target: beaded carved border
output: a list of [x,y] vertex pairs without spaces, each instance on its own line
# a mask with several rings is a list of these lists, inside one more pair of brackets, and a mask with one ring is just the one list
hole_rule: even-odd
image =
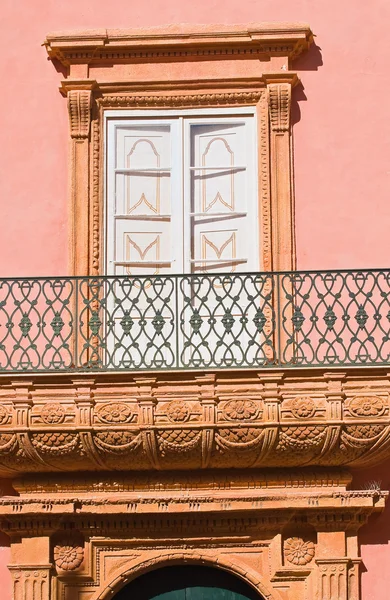
[[160,95],[146,95],[120,94],[105,95],[97,99],[93,112],[91,134],[91,158],[92,172],[90,193],[91,197],[90,208],[91,248],[90,271],[92,275],[102,274],[104,268],[103,259],[103,221],[104,209],[103,144],[104,134],[103,130],[104,116],[104,111],[108,110],[136,108],[186,108],[207,107],[214,108],[219,106],[256,105],[259,124],[258,133],[258,163],[259,181],[258,185],[260,222],[261,260],[264,270],[270,270],[272,266],[272,247],[271,243],[272,219],[270,199],[270,185],[269,154],[270,150],[268,112],[268,104],[265,90],[241,92],[192,94]]

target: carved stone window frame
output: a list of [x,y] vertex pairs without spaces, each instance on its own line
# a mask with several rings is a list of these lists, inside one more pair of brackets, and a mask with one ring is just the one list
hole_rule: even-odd
[[45,44],[50,58],[61,63],[67,75],[61,86],[61,91],[68,101],[71,145],[70,160],[70,274],[79,276],[103,274],[104,265],[103,248],[104,114],[106,110],[139,109],[255,106],[258,118],[259,221],[261,245],[260,263],[266,271],[294,270],[295,264],[294,205],[290,108],[292,87],[298,82],[297,74],[290,70],[290,61],[309,47],[314,36],[307,24],[259,25],[248,27],[170,27],[163,29],[138,31],[130,30],[99,30],[48,34]]

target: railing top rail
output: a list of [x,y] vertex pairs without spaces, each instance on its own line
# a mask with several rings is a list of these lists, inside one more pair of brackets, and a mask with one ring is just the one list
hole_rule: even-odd
[[386,273],[390,275],[390,268],[379,268],[361,269],[357,268],[355,269],[335,269],[313,270],[270,271],[258,271],[225,273],[221,272],[209,273],[150,274],[124,275],[104,275],[106,274],[78,276],[68,275],[60,276],[56,275],[52,276],[33,276],[11,277],[0,277],[0,282],[17,281],[49,281],[78,280],[115,279],[150,279],[173,278],[219,277],[223,276],[230,277],[261,276],[296,275],[294,276],[305,275],[338,274],[353,274]]

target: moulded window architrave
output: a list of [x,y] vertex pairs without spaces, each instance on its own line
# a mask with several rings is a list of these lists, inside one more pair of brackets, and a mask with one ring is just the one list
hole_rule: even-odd
[[196,28],[183,26],[173,28],[139,31],[100,30],[84,32],[55,33],[47,36],[45,44],[50,57],[59,60],[67,70],[67,76],[61,86],[62,93],[67,96],[71,135],[70,176],[70,272],[74,275],[91,275],[107,273],[105,261],[105,231],[106,197],[104,191],[104,178],[107,167],[105,152],[105,117],[115,111],[133,119],[141,110],[143,115],[164,110],[180,115],[192,110],[227,113],[250,108],[256,116],[257,164],[257,199],[259,254],[257,262],[262,271],[292,270],[295,266],[294,223],[294,203],[292,178],[291,125],[290,117],[291,91],[297,80],[297,75],[289,70],[289,62],[308,47],[313,39],[310,28],[304,24],[259,25],[224,27],[201,26]]
[[237,108],[131,111],[106,111],[105,144],[107,156],[104,201],[104,238],[105,273],[131,275],[231,272],[244,271],[254,272],[261,270],[259,247],[256,128],[256,116],[254,107]]

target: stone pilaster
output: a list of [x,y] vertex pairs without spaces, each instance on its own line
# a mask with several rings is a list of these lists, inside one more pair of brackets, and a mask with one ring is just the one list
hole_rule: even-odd
[[293,218],[294,210],[294,204],[292,180],[291,108],[291,98],[292,88],[298,80],[295,73],[286,72],[282,74],[268,74],[264,76],[267,85],[270,129],[270,152],[272,205],[276,213],[273,217],[272,251],[274,271],[285,271],[292,270],[295,266],[295,247],[293,234],[294,228]]
[[67,95],[71,143],[70,160],[70,238],[69,242],[71,274],[80,276],[89,275],[90,259],[90,246],[89,242],[90,236],[89,210],[90,196],[90,139],[91,121],[94,81],[88,80],[77,80],[75,81],[68,81],[62,86]]
[[48,564],[49,565],[10,566],[11,576],[12,576],[13,600],[50,600],[51,596],[50,592],[51,584],[51,572],[52,566]]
[[318,598],[321,600],[352,600],[348,592],[348,567],[349,559],[345,558],[338,558],[336,559],[317,559],[316,562],[319,568],[318,575]]

